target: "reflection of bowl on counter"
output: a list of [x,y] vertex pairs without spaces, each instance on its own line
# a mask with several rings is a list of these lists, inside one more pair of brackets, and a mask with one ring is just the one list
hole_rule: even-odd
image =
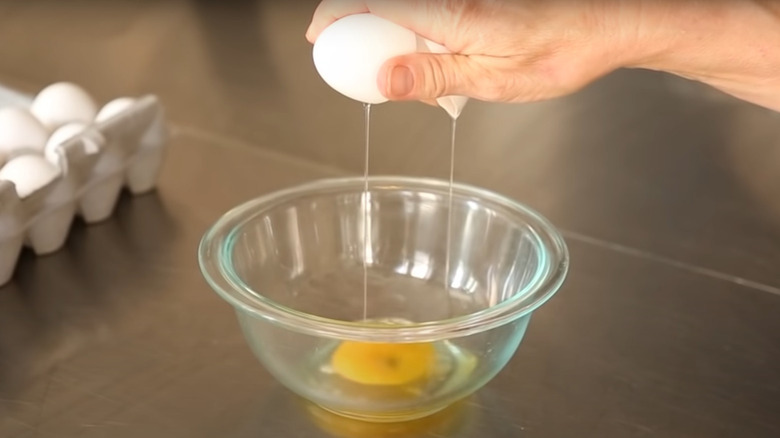
[[363,421],[338,415],[311,403],[305,403],[306,410],[312,420],[317,427],[334,437],[343,438],[407,438],[425,436],[450,436],[468,423],[471,411],[465,401],[459,401],[444,409],[425,417],[407,421],[387,423],[383,423]]
[[271,194],[246,203],[226,213],[204,236],[199,251],[200,267],[211,286],[234,307],[248,344],[262,364],[287,388],[327,410],[358,419],[392,422],[424,417],[441,410],[478,390],[505,366],[521,342],[532,313],[558,290],[567,272],[568,254],[561,236],[542,216],[511,200],[481,189],[455,184],[452,212],[451,253],[447,258],[448,183],[436,180],[399,177],[372,177],[365,197],[362,178],[321,180]]
[[76,213],[87,223],[95,223],[107,219],[113,212],[123,186],[127,186],[132,193],[139,194],[153,189],[162,163],[167,137],[163,110],[158,99],[151,95],[135,99],[121,98],[121,107],[113,100],[98,113],[88,94],[76,86],[68,83],[58,83],[45,88],[26,108],[19,106],[0,109],[0,127],[8,128],[5,135],[0,136],[0,223],[4,224],[0,232],[0,286],[10,280],[21,249],[20,240],[40,256],[59,250],[65,242]]

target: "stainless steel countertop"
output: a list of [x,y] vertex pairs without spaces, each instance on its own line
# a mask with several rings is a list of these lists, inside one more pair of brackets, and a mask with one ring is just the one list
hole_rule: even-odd
[[[27,92],[62,78],[82,83],[104,101],[121,94],[158,93],[169,108],[175,134],[157,192],[140,197],[123,197],[113,218],[94,227],[76,224],[64,251],[40,259],[25,253],[12,284],[0,289],[0,437],[53,437],[302,437],[361,436],[480,437],[780,437],[780,129],[779,116],[679,79],[643,71],[619,71],[569,98],[527,105],[469,104],[461,120],[456,172],[458,179],[506,194],[539,210],[563,230],[572,254],[571,274],[558,295],[536,313],[517,355],[494,381],[452,412],[409,426],[412,430],[367,428],[315,414],[273,380],[248,351],[231,309],[204,284],[196,263],[196,246],[206,227],[229,208],[263,193],[316,178],[361,172],[361,106],[332,93],[315,75],[302,33],[315,3],[239,2],[231,7],[183,1],[85,3],[71,8],[52,1],[0,5],[0,39],[21,42],[0,47],[0,81]],[[385,104],[374,109],[372,172],[445,177],[447,169],[448,121],[443,112],[417,104]],[[52,35],[60,35],[57,52],[50,50]]]

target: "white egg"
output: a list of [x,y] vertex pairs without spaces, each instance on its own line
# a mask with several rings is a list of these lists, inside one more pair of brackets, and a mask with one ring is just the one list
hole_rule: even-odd
[[83,89],[77,85],[67,82],[59,82],[44,88],[35,98],[31,107],[31,112],[51,131],[67,123],[73,122],[92,123],[97,113],[97,107],[91,96]]
[[416,52],[418,45],[418,38],[415,33],[394,23],[371,14],[354,14],[338,20],[325,29],[315,41],[313,49],[313,61],[318,72],[324,81],[341,94],[361,102],[375,104],[388,101],[380,91],[377,83],[379,71],[384,62],[393,57]]
[[[382,65],[391,58],[409,53],[422,52],[443,54],[450,53],[446,47],[420,36],[409,30],[394,23],[371,14],[354,14],[338,20],[325,29],[314,43],[313,58],[316,69],[325,82],[341,94],[361,102],[375,104],[382,103],[387,101],[380,91],[378,85],[378,74]],[[466,96],[444,96],[437,99],[438,104],[453,118],[458,118],[468,100]]]
[[0,110],[0,149],[7,155],[20,149],[31,149],[37,152],[42,153],[48,137],[47,129],[28,110],[15,107],[9,107]]
[[96,122],[102,122],[108,120],[130,108],[135,102],[135,98],[125,97],[120,97],[109,102],[101,108],[96,117]]
[[55,164],[59,163],[59,156],[57,150],[59,146],[85,131],[89,125],[81,122],[73,122],[62,126],[55,131],[51,136],[45,146],[44,155],[46,159]]
[[15,184],[18,195],[22,198],[26,197],[50,183],[59,176],[60,172],[58,168],[40,155],[26,154],[13,158],[0,169],[0,179],[10,181]]

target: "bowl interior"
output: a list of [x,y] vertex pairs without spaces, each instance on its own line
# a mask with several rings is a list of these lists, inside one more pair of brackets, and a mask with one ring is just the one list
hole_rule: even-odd
[[395,184],[373,181],[367,196],[358,178],[350,184],[331,185],[293,193],[257,204],[251,211],[245,211],[228,232],[222,251],[224,274],[238,287],[259,300],[271,302],[291,311],[339,321],[375,320],[419,323],[445,320],[476,313],[530,292],[554,269],[549,260],[549,243],[541,236],[537,217],[498,200],[485,198],[478,192],[461,187],[455,188],[451,206],[446,184]]

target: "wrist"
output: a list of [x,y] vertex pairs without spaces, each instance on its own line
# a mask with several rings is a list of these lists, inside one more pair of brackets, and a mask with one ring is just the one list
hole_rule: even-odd
[[706,83],[736,97],[780,111],[780,1],[747,0],[743,1],[672,2],[658,1],[655,6],[647,6],[629,54],[624,58],[623,67],[643,68],[663,71]]

